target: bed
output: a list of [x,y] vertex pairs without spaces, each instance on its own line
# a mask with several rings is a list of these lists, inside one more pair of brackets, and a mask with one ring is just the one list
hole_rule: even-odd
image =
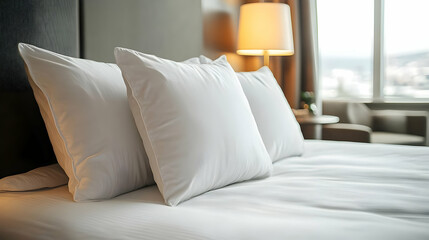
[[[167,206],[156,185],[147,186],[107,200],[91,202],[75,202],[66,185],[38,190],[15,192],[0,192],[0,239],[252,239],[429,239],[429,147],[419,147],[379,145],[326,141],[305,140],[304,155],[297,157],[289,157],[273,163],[273,172],[271,177],[237,183],[201,194],[174,207]],[[5,6],[15,9],[2,16],[11,23],[8,38],[1,38],[4,55],[2,66],[8,67],[0,71],[7,76],[1,78],[0,87],[0,128],[0,178],[25,172],[32,169],[57,162],[41,116],[26,76],[23,63],[16,50],[17,42],[26,41],[71,56],[77,56],[79,51],[78,36],[78,5],[76,0],[63,0],[49,6],[34,4],[29,9],[27,1],[4,1]],[[41,25],[31,21],[18,21],[22,16],[43,20]],[[67,24],[77,31],[59,31]],[[38,14],[35,18],[29,12]],[[51,15],[54,11],[62,14]],[[40,30],[47,34],[39,35]],[[39,11],[30,11],[33,7]]]
[[205,193],[175,207],[166,206],[156,186],[150,186],[104,201],[88,203],[74,203],[66,186],[44,190],[26,192],[0,193],[0,239],[429,239],[429,149],[424,147],[397,146],[326,141],[306,140],[304,156],[284,159],[274,163],[273,177],[265,179],[233,184],[223,188]]

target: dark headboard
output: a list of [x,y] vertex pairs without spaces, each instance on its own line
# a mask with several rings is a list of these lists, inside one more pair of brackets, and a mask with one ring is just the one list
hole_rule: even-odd
[[6,176],[24,172],[34,168],[56,162],[54,154],[41,116],[25,73],[23,62],[20,57],[17,48],[19,42],[29,43],[50,50],[70,56],[79,56],[79,7],[78,0],[0,0],[0,7],[0,178]]

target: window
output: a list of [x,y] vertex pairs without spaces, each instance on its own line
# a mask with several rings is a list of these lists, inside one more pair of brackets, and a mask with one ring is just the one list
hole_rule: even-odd
[[317,5],[318,17],[318,30],[321,83],[322,96],[329,98],[363,97],[368,98],[372,96],[372,62],[373,24],[373,0],[354,1],[334,0],[319,0]]
[[429,33],[428,29],[429,17],[428,11],[429,7],[429,1],[425,0],[410,0],[406,1],[394,0],[387,0],[384,7],[385,11],[384,32],[385,39],[384,43],[385,51],[385,71],[384,96],[395,98],[429,98]]
[[411,0],[407,1],[395,0],[317,0],[320,77],[320,87],[322,98],[345,98],[383,100],[416,100],[420,99],[429,100],[429,30],[427,32],[429,1],[425,0]]

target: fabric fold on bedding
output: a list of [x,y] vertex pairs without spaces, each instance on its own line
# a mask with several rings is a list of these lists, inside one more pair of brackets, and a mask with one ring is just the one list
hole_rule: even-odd
[[306,151],[303,156],[284,159],[274,163],[274,172],[270,178],[238,183],[200,195],[173,208],[166,206],[156,186],[146,187],[106,201],[87,203],[75,203],[65,187],[38,191],[14,193],[0,193],[0,239],[30,238],[35,239],[323,239],[402,239],[424,240],[429,239],[429,148],[421,147],[399,146],[306,140],[305,145]]

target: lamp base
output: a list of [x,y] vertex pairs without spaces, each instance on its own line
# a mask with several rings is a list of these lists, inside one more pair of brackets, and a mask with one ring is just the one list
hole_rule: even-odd
[[269,68],[269,57],[270,57],[267,50],[264,50],[264,54],[263,52],[264,56],[263,54],[264,60],[264,66],[268,66]]

